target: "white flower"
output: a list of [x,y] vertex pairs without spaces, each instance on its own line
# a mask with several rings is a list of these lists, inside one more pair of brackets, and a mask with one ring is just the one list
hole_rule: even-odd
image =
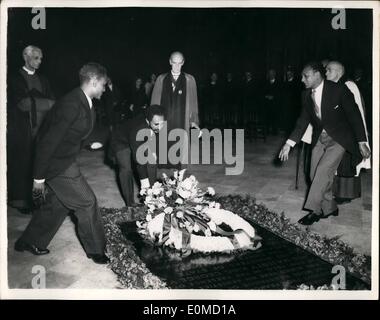
[[152,218],[151,214],[147,214],[146,217],[146,219],[148,222],[152,220]]
[[148,205],[148,210],[149,212],[153,212],[155,210],[155,206],[151,204]]
[[145,188],[144,188],[140,190],[140,195],[142,196],[146,194],[147,193],[147,189]]
[[190,198],[191,194],[191,192],[186,190],[181,189],[177,189],[178,196],[179,194],[182,198],[186,199]]
[[151,196],[147,195],[144,202],[146,203],[144,204],[148,204],[152,202],[153,198]]
[[195,210],[198,211],[202,211],[203,207],[201,205],[197,205],[196,207],[195,205]]
[[168,182],[169,185],[175,185],[176,183],[176,181],[172,179],[171,178]]
[[211,220],[212,221],[210,221],[207,223],[210,229],[215,232],[216,230],[216,226],[215,222]]
[[165,193],[166,197],[170,197],[172,194],[173,193],[172,190],[170,190]]
[[194,232],[198,232],[200,229],[198,224],[196,223],[195,223],[193,228]]
[[145,226],[145,222],[141,221],[136,221],[136,224],[138,228],[144,228]]
[[202,203],[203,202],[203,198],[201,197],[197,197],[192,200],[196,203]]
[[152,187],[153,189],[157,189],[161,187],[162,185],[160,182],[156,181],[153,185]]
[[155,182],[155,183],[152,188],[153,193],[154,195],[158,195],[163,191],[162,186],[162,184],[158,182]]
[[178,211],[176,214],[177,218],[183,218],[184,217],[184,213],[182,211]]
[[180,183],[180,187],[183,189],[187,190],[191,190],[193,186],[193,181],[194,183],[193,179],[190,178],[192,177],[189,177],[187,178]]
[[175,202],[175,203],[179,204],[183,204],[184,202],[181,198],[177,198]]
[[221,207],[220,203],[215,203],[215,206],[213,206],[217,209],[220,209]]
[[152,196],[153,195],[153,191],[150,187],[147,191],[147,195]]
[[215,191],[214,188],[210,187],[209,188],[208,186],[207,191],[211,196],[215,195]]
[[160,198],[159,196],[159,201],[164,202],[162,203],[166,203],[166,201],[164,197],[162,195]]
[[174,178],[177,179],[178,179],[178,170],[175,170],[174,173]]
[[165,208],[166,207],[166,203],[159,202],[157,206],[159,208],[157,209]]
[[168,175],[167,177],[166,173],[162,173],[162,175],[165,181],[166,179],[167,181]]
[[161,189],[153,189],[153,195],[159,195],[161,193]]
[[210,229],[206,229],[205,231],[205,235],[206,237],[210,237],[212,235]]
[[182,181],[184,176],[184,174],[186,170],[187,169],[183,169],[179,172],[178,179],[180,181]]
[[172,207],[168,207],[164,209],[164,212],[167,214],[171,214],[173,212],[173,208]]

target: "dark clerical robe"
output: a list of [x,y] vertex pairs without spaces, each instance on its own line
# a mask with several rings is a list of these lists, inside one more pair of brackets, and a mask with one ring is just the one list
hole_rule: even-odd
[[[161,105],[166,108],[167,116],[167,122],[168,134],[172,129],[183,128],[189,134],[192,121],[193,122],[199,125],[197,90],[196,83],[194,77],[185,73],[181,73],[176,81],[170,72],[159,76],[156,81],[152,94],[151,105]],[[175,142],[168,142],[168,149]],[[169,162],[168,167],[173,167]]]
[[7,107],[8,111],[7,138],[7,170],[8,192],[8,201],[10,205],[19,208],[31,207],[32,175],[33,149],[34,139],[37,134],[39,128],[52,105],[53,95],[48,82],[46,78],[36,73],[32,75],[28,74],[24,69],[20,69],[18,73],[10,78],[8,89],[8,102]]

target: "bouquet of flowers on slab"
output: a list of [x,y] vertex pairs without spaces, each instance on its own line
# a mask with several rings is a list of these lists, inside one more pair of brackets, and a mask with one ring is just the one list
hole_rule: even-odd
[[170,178],[164,173],[161,182],[157,182],[150,188],[141,190],[140,194],[145,197],[144,202],[147,209],[146,219],[142,221],[137,221],[138,231],[159,245],[172,247],[186,255],[192,252],[230,252],[237,249],[257,249],[261,246],[260,237],[256,236],[254,228],[244,219],[230,211],[221,209],[220,204],[211,199],[215,194],[215,190],[209,186],[205,192],[199,188],[197,179],[193,175],[184,178],[185,170],[175,171],[174,176]]

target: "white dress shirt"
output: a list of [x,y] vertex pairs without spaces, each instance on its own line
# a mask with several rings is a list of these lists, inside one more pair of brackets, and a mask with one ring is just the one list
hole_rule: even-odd
[[[318,112],[321,117],[322,117],[321,109],[322,95],[324,85],[324,81],[322,81],[316,88],[312,89],[314,93],[315,107],[318,108]],[[285,142],[288,144],[292,147],[296,146],[296,142],[290,139],[289,139]],[[323,131],[325,131],[324,129]],[[309,127],[308,128],[309,130]]]
[[318,110],[318,113],[321,117],[322,119],[321,108],[322,94],[323,90],[324,82],[323,80],[320,85],[317,88],[313,89],[314,94],[315,104]]
[[87,100],[89,104],[90,109],[92,109],[93,103],[91,98],[83,91],[83,93],[84,93]]

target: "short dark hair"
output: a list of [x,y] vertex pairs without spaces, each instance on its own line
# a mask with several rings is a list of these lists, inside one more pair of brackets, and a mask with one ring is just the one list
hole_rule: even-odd
[[308,63],[304,66],[304,69],[309,68],[313,70],[315,72],[319,72],[322,78],[323,77],[325,76],[325,69],[321,63],[319,62],[313,61]]
[[103,78],[107,79],[107,72],[106,68],[99,64],[94,62],[90,62],[84,65],[83,65],[79,72],[79,76],[80,84],[82,84],[91,80],[91,78],[95,78],[98,79]]
[[151,121],[155,115],[163,116],[165,120],[166,116],[166,109],[164,106],[158,105],[152,105],[148,107],[146,111],[146,117],[148,121]]

